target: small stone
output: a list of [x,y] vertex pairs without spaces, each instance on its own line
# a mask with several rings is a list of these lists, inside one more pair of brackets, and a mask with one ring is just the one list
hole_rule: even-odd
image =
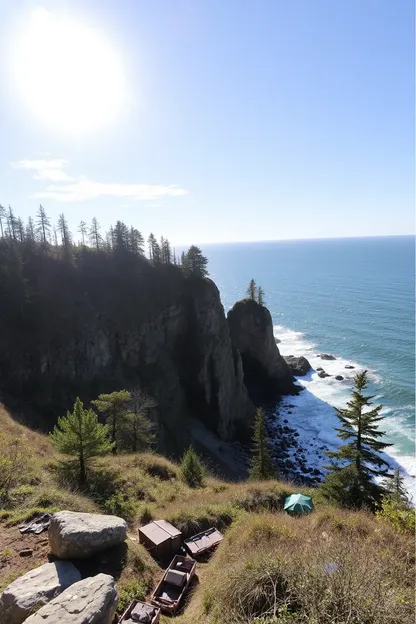
[[344,380],[344,377],[340,375],[336,375],[335,378],[336,380],[340,381]]
[[354,369],[355,367],[351,365],[347,365],[349,364],[345,365],[345,369]]

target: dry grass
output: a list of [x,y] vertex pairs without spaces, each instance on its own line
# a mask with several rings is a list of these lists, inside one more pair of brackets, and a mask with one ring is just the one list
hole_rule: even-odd
[[204,583],[197,591],[185,615],[178,621],[182,624],[198,623],[215,624],[236,624],[292,622],[319,624],[409,624],[414,621],[412,541],[390,531],[381,530],[374,518],[366,514],[334,510],[301,518],[292,518],[284,514],[246,514],[232,527],[214,557]]

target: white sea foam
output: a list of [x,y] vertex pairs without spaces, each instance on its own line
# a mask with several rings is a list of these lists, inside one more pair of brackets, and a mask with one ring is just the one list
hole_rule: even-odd
[[[307,340],[303,334],[276,324],[274,328],[275,337],[279,340],[278,346],[282,355],[305,356],[309,361],[313,370],[303,377],[298,377],[298,384],[306,388],[297,396],[285,397],[279,405],[279,414],[281,419],[287,419],[288,423],[299,432],[299,445],[308,451],[309,464],[323,471],[323,466],[328,464],[328,458],[325,454],[325,450],[335,450],[341,442],[334,429],[340,425],[334,407],[343,408],[351,395],[354,376],[358,371],[367,368],[354,361],[344,359],[335,354],[336,360],[323,360],[318,356],[319,350],[313,342]],[[403,475],[405,484],[411,498],[416,502],[416,464],[415,457],[400,454],[393,445],[384,456],[392,468],[399,466]],[[404,426],[403,420],[398,412],[390,408],[385,408],[382,413],[388,417],[385,421],[386,433],[410,432]],[[367,369],[372,382],[379,384],[382,380],[375,370]],[[320,366],[332,377],[320,378],[315,370]],[[384,397],[380,392],[373,400],[378,401]],[[335,379],[336,374],[345,378],[341,381]],[[354,366],[354,369],[345,369],[346,365]],[[292,455],[296,455],[295,449]]]

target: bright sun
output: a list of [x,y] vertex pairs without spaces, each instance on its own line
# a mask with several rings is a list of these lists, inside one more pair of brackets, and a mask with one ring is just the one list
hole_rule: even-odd
[[28,25],[17,41],[13,54],[13,74],[23,103],[41,120],[53,125],[56,129],[69,131],[78,134],[106,125],[120,113],[125,91],[125,81],[122,62],[117,52],[100,32],[84,25],[74,19],[57,15],[44,9],[38,9],[32,12]]

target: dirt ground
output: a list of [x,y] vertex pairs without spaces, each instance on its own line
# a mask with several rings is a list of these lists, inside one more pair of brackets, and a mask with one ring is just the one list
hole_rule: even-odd
[[[4,523],[0,523],[0,592],[14,579],[28,571],[38,566],[48,562],[49,545],[48,540],[48,533],[45,531],[39,535],[29,534],[21,534],[17,526],[6,527]],[[28,548],[33,552],[28,556],[22,556],[18,553]]]

